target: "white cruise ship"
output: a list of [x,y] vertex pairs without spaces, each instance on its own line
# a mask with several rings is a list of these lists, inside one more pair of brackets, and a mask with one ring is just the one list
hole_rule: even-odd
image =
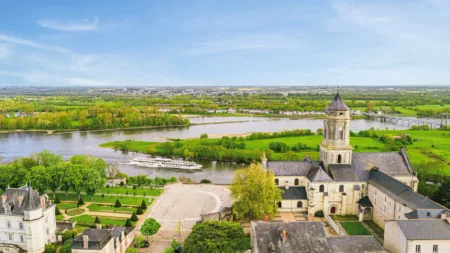
[[202,165],[197,164],[193,162],[180,160],[175,160],[164,158],[154,158],[140,157],[139,157],[132,159],[131,164],[147,167],[156,168],[173,168],[180,169],[193,170],[197,170],[202,168]]

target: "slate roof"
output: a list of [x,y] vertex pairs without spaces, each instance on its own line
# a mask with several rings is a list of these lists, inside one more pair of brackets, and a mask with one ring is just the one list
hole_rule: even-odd
[[[414,174],[414,171],[403,148],[400,152],[372,152],[368,153],[356,152],[352,154],[352,166],[357,170],[368,171],[374,167],[376,167],[381,171],[391,176],[395,176],[410,175]],[[364,177],[368,176],[367,173],[360,173],[356,172],[357,176],[358,176],[360,181],[366,181]]]
[[[5,207],[8,206],[10,207],[11,214],[22,215],[24,214],[24,211],[35,210],[41,208],[40,197],[37,192],[33,190],[31,186],[24,186],[20,188],[10,188],[6,189],[2,195],[7,197],[4,205],[0,205],[0,214],[5,214]],[[47,208],[53,205],[48,201],[46,197],[46,208]]]
[[356,182],[360,181],[357,175],[356,174],[355,170],[351,164],[330,164],[328,168],[329,168],[330,173],[334,180],[338,182]]
[[334,98],[330,104],[327,107],[325,111],[350,111],[349,107],[347,107],[347,106],[341,98],[339,93],[336,93],[335,97]]
[[[386,252],[380,243],[372,236],[356,236],[334,237],[328,237],[322,222],[272,222],[252,221],[251,225],[254,242],[254,246],[257,252],[263,253],[270,252],[269,248],[272,243],[275,249],[274,253],[360,253],[364,252],[371,253]],[[282,242],[281,233],[285,229],[287,234],[287,239],[285,243]]]
[[334,181],[320,166],[316,165],[311,167],[307,175],[305,176],[312,182],[334,182]]
[[[260,253],[270,252],[269,247],[272,243],[275,248],[275,253],[332,253],[331,249],[328,244],[327,241],[325,229],[321,222],[291,222],[287,223],[283,222],[270,222],[254,221],[251,223],[252,227],[252,234],[255,238],[254,243],[254,248],[255,246]],[[287,239],[284,244],[281,240],[281,233],[284,228],[287,233]]]
[[405,215],[406,218],[411,219],[427,219],[440,218],[442,213],[443,213],[446,211],[442,209],[418,209],[406,214]]
[[368,197],[369,196],[366,196],[364,197],[359,200],[358,201],[357,203],[363,207],[373,207],[373,205]]
[[114,227],[110,229],[87,229],[83,231],[83,233],[75,238],[72,245],[72,249],[84,249],[83,236],[88,235],[88,249],[103,249],[108,242],[114,237],[119,237],[123,231],[126,236],[133,228],[119,227]]
[[309,161],[268,161],[267,164],[267,169],[271,170],[276,176],[306,176],[313,165],[313,162]]
[[373,253],[386,252],[383,246],[372,236],[347,236],[345,237],[327,237],[327,241],[332,250],[333,253]]
[[376,187],[381,191],[398,202],[408,206],[412,209],[440,209],[444,211],[446,208],[427,198],[413,191],[410,187],[378,170],[372,169],[370,172],[370,177],[369,184],[370,184]]
[[298,200],[296,199],[302,200],[306,200],[307,198],[306,190],[305,187],[295,186],[297,187],[288,187],[286,190],[286,187],[278,187],[283,191],[282,195],[282,199],[285,200]]
[[436,219],[427,219],[423,220],[400,220],[396,221],[407,240],[450,240],[450,224],[446,220]]

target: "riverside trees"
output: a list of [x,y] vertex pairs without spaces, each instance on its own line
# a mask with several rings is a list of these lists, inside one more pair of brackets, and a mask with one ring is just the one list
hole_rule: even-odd
[[54,198],[56,190],[61,189],[67,193],[71,188],[80,198],[80,193],[83,189],[92,197],[98,189],[100,189],[106,182],[106,175],[105,170],[107,165],[102,159],[84,155],[80,156],[75,156],[67,161],[63,161],[62,157],[51,153],[47,151],[44,151],[28,158],[21,158],[17,159],[10,164],[0,165],[0,188],[5,189],[8,185],[12,187],[20,187],[29,183],[41,194],[48,190],[53,192]]

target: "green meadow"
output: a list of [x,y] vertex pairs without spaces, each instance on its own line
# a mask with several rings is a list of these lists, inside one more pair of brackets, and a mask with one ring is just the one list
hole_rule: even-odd
[[[376,130],[375,133],[380,136],[387,134],[394,136],[400,136],[403,134],[409,134],[414,141],[412,144],[405,146],[411,162],[418,173],[443,175],[450,176],[450,131],[426,130]],[[304,136],[285,137],[255,140],[244,140],[246,150],[253,150],[257,149],[262,150],[268,149],[271,142],[284,142],[290,147],[298,143],[306,144],[310,149],[297,152],[300,158],[309,157],[314,160],[319,160],[319,154],[316,146],[320,144],[323,138],[321,135]],[[381,152],[392,151],[392,147],[389,147],[378,138],[353,136],[351,139],[351,144],[354,148],[354,152]],[[160,142],[151,142],[127,140],[123,141],[101,144],[102,147],[115,148],[125,147],[128,151],[135,151],[150,154],[158,154]],[[181,144],[199,144],[200,139],[187,139],[185,140],[180,140]],[[281,153],[274,153],[271,160],[279,160],[282,158]],[[207,139],[208,142],[216,142],[220,139]],[[398,145],[397,150],[401,149]]]

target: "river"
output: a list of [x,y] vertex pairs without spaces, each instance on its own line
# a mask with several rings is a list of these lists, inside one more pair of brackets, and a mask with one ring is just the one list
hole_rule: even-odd
[[[167,138],[187,138],[198,137],[203,133],[212,134],[239,134],[253,132],[275,132],[294,129],[309,129],[316,130],[323,127],[323,119],[278,119],[259,117],[215,117],[194,116],[190,117],[191,123],[201,123],[201,125],[195,125],[187,127],[158,128],[150,129],[136,129],[105,131],[77,132],[46,134],[42,132],[17,132],[0,134],[0,156],[7,162],[19,157],[25,157],[46,149],[67,158],[77,154],[87,154],[102,158],[109,163],[117,163],[122,171],[130,175],[146,174],[150,177],[160,176],[164,177],[177,176],[188,176],[199,182],[202,178],[210,179],[214,183],[230,183],[235,169],[245,165],[239,164],[204,161],[200,162],[203,166],[203,170],[198,172],[191,172],[167,169],[156,169],[137,167],[129,164],[129,160],[140,155],[132,152],[124,153],[106,148],[102,148],[97,145],[105,142],[125,140],[163,141]],[[404,129],[404,126],[363,119],[359,119],[351,121],[351,130],[356,131],[368,129],[372,127],[376,129],[394,129]]]

